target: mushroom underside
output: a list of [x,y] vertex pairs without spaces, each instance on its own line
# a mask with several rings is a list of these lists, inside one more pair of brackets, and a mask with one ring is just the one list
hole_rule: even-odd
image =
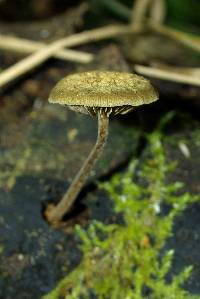
[[101,112],[99,113],[105,115],[108,117],[114,115],[121,114],[125,114],[129,112],[135,108],[135,107],[128,105],[123,106],[105,107],[93,107],[77,105],[72,106],[72,105],[67,106],[72,110],[78,112],[86,114],[88,114],[94,117],[97,116],[98,112]]

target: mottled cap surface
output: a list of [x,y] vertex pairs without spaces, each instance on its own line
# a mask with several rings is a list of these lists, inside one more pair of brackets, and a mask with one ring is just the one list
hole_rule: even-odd
[[156,101],[158,98],[158,94],[150,83],[150,81],[141,76],[134,74],[121,72],[101,71],[92,71],[90,72],[86,72],[69,75],[65,77],[60,81],[57,84],[52,91],[49,98],[49,102],[72,106],[103,107],[111,107],[128,105],[131,106],[137,106],[150,103]]

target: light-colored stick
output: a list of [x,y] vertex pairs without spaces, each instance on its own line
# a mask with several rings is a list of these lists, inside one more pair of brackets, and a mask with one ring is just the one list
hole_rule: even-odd
[[157,24],[157,23],[161,24],[164,23],[166,15],[166,0],[154,0],[152,3],[150,12],[150,16],[151,20]]
[[[172,67],[168,68],[168,70],[164,69],[161,69],[153,67],[148,67],[140,65],[135,65],[135,67],[134,67],[136,72],[143,75],[160,79],[174,82],[178,83],[187,84],[198,86],[200,86],[200,76],[195,75],[195,73],[198,74],[196,73],[194,68],[194,75],[191,75],[192,73],[189,75],[184,73],[181,73],[181,70],[179,71],[178,72],[176,67],[175,69]],[[191,69],[190,67],[190,73],[191,71]],[[184,70],[185,72],[185,67]]]
[[163,23],[165,18],[166,12],[166,5],[165,0],[136,0],[134,3],[132,10],[131,22],[131,26],[136,28],[144,26],[144,21],[148,20],[146,16],[148,11],[149,11],[149,16],[150,14],[149,20],[151,19],[155,24],[159,23]]
[[0,74],[0,87],[2,87],[10,82],[15,79],[19,77],[38,66],[52,56],[62,48],[65,47],[69,47],[78,45],[86,43],[116,36],[121,34],[128,33],[132,31],[130,26],[115,25],[111,25],[96,29],[86,31],[76,34],[70,36],[59,40],[54,42],[29,56],[7,69]]
[[196,51],[200,52],[200,39],[195,38],[186,33],[182,32],[178,30],[173,29],[160,24],[156,24],[152,22],[149,22],[148,25],[151,28],[156,32],[157,32],[166,36],[180,42],[185,45],[191,48]]
[[[1,35],[0,33],[0,49],[11,51],[24,54],[29,54],[41,49],[41,48],[45,46],[45,44],[43,43],[29,40],[16,37]],[[86,53],[81,51],[77,51],[69,49],[63,50],[62,49],[53,55],[56,57],[64,60],[83,63],[88,63],[92,61],[94,57],[94,55],[89,53]]]
[[146,15],[147,10],[152,1],[153,0],[136,0],[134,3],[132,10],[131,20],[130,25],[131,23],[131,27],[136,28],[141,28],[143,26],[143,22]]

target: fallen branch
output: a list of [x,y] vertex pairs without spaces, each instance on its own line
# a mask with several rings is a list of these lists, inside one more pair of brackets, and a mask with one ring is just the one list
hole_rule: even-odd
[[136,0],[134,3],[132,10],[131,20],[130,21],[130,25],[134,28],[140,28],[144,25],[143,23],[146,17],[146,14],[147,10],[149,7],[152,0]]
[[180,69],[178,72],[178,68],[169,67],[166,69],[161,69],[153,67],[149,67],[140,65],[135,65],[134,70],[138,73],[143,75],[160,79],[174,82],[178,83],[187,84],[198,86],[200,86],[200,82],[199,69],[194,69],[192,72],[192,68],[189,68],[187,73],[186,68]]
[[154,0],[151,7],[150,16],[151,20],[155,22],[156,24],[160,24],[164,23],[166,15],[166,0]]
[[[131,26],[137,28],[141,28],[146,25],[145,21],[153,20],[151,21],[155,24],[159,23],[159,24],[164,22],[166,14],[166,5],[165,0],[136,0],[133,5],[131,18],[130,23],[131,21]],[[149,16],[147,20],[147,14],[149,11]]]
[[200,40],[194,37],[193,37],[186,33],[182,32],[178,30],[173,29],[157,23],[149,22],[148,24],[154,31],[166,36],[180,42],[185,45],[191,48],[196,51],[200,52]]
[[12,66],[4,71],[0,75],[0,87],[4,86],[13,80],[35,68],[52,56],[62,48],[74,46],[90,42],[95,41],[101,40],[106,38],[110,38],[121,34],[133,32],[133,29],[130,28],[130,26],[111,25],[96,29],[86,31],[66,37],[54,42],[47,46],[46,46]]
[[[0,49],[11,51],[24,54],[29,54],[39,50],[45,46],[43,43],[29,40],[16,37],[0,35]],[[95,55],[91,54],[82,52],[68,49],[64,50],[63,51],[62,49],[53,55],[57,58],[70,61],[84,63],[88,63],[92,61]]]

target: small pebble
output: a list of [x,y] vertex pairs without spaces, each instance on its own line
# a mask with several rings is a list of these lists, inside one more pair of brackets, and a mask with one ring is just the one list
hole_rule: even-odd
[[191,155],[190,151],[188,147],[185,143],[181,142],[179,142],[179,145],[178,145],[181,152],[184,156],[186,158],[190,158],[191,156]]

